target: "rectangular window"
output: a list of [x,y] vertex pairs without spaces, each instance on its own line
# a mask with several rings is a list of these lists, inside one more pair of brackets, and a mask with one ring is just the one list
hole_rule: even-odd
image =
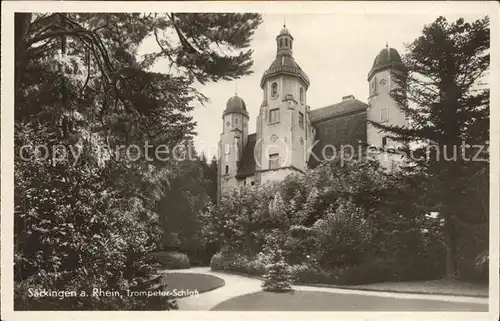
[[388,138],[384,136],[383,138],[382,136],[382,147],[386,147],[386,146],[388,142]]
[[388,109],[386,108],[382,108],[381,111],[381,122],[385,122],[389,121]]
[[299,126],[303,128],[304,128],[304,114],[301,112],[299,112]]
[[269,123],[273,123],[281,121],[280,120],[280,116],[279,109],[273,109],[269,111]]
[[229,172],[229,167],[227,164],[225,167],[225,174],[228,174]]
[[275,169],[279,168],[279,154],[270,154],[269,157],[269,168],[271,169]]
[[237,125],[238,125],[239,119],[240,118],[236,117],[234,119],[234,124]]

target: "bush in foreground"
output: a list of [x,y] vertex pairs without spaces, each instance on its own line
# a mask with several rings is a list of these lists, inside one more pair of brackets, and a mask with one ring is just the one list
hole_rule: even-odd
[[282,292],[291,291],[292,277],[290,273],[290,266],[285,260],[282,249],[280,247],[280,243],[276,234],[271,234],[266,241],[266,244],[261,254],[262,261],[265,262],[265,273],[263,276],[262,286],[265,291]]
[[165,268],[170,269],[190,269],[190,263],[189,259],[187,255],[183,253],[173,252],[155,252],[150,254],[152,256]]
[[210,264],[211,270],[215,271],[224,270],[224,257],[222,253],[218,252],[211,257]]

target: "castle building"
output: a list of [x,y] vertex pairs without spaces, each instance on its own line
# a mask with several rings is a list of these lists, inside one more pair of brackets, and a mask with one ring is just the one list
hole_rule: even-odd
[[220,155],[219,159],[218,184],[219,197],[238,186],[252,186],[274,180],[281,180],[290,174],[303,174],[307,167],[313,167],[322,160],[338,155],[343,146],[371,146],[383,148],[391,144],[385,133],[371,125],[369,121],[394,125],[407,126],[408,120],[388,93],[397,85],[391,78],[394,73],[405,72],[399,53],[386,45],[376,57],[367,77],[369,92],[367,104],[351,95],[343,97],[341,101],[332,105],[312,110],[306,101],[311,80],[293,58],[293,50],[294,38],[284,25],[276,39],[277,50],[275,59],[264,73],[260,82],[263,98],[256,124],[256,133],[248,134],[248,125],[250,117],[243,99],[236,95],[229,98],[222,116],[223,126],[219,144]]

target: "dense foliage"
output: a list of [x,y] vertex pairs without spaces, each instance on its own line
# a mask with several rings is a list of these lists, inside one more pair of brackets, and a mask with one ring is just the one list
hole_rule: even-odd
[[[90,296],[94,289],[117,291],[122,294],[132,291],[153,291],[165,289],[149,251],[161,248],[165,237],[162,231],[173,222],[161,201],[185,187],[177,185],[179,175],[189,176],[194,163],[182,164],[164,154],[155,155],[155,147],[162,145],[167,150],[190,141],[196,125],[190,114],[195,101],[207,102],[207,98],[193,88],[194,83],[235,79],[251,72],[252,60],[248,42],[262,19],[256,14],[178,14],[48,13],[40,14],[16,13],[15,30],[16,62],[15,139],[16,148],[15,171],[15,259],[16,309],[78,309],[82,310],[137,309],[167,309],[175,307],[166,296]],[[62,299],[51,297],[28,297],[28,288],[52,291],[71,290],[87,294]],[[140,44],[152,38],[158,46],[156,51],[139,55]],[[154,72],[157,63],[169,63],[174,70],[167,74]],[[191,198],[182,193],[183,200],[197,204],[204,201],[203,197]]]
[[189,259],[187,255],[183,253],[171,252],[154,252],[149,254],[162,265],[162,267],[169,269],[187,269],[191,267]]
[[[237,253],[246,257],[247,266],[258,266],[259,255],[266,249],[266,238],[273,233],[278,233],[281,242],[274,241],[273,245],[278,246],[286,263],[290,265],[296,280],[306,282],[325,281],[337,283],[351,283],[439,277],[442,271],[443,247],[441,241],[427,231],[439,225],[437,220],[427,217],[425,212],[418,207],[411,208],[406,204],[418,202],[418,177],[407,175],[404,171],[386,172],[374,160],[353,161],[341,165],[335,161],[325,162],[304,176],[290,176],[282,182],[237,190],[224,198],[218,207],[211,207],[206,215],[206,236],[221,240],[221,246],[226,252]],[[246,271],[233,262],[217,258],[218,268]],[[258,272],[254,267],[246,270]]]
[[389,171],[382,169],[377,162],[366,157],[342,163],[336,161],[324,162],[301,177],[289,177],[283,182],[236,191],[222,199],[220,205],[207,211],[204,235],[210,238],[218,239],[226,250],[243,254],[250,260],[265,247],[265,237],[272,231],[281,231],[282,242],[279,249],[297,281],[345,284],[354,284],[393,280],[417,280],[444,277],[461,277],[465,279],[487,280],[489,153],[489,90],[485,81],[489,68],[489,18],[484,18],[467,24],[462,18],[450,23],[441,17],[423,29],[422,35],[408,45],[408,53],[403,57],[408,73],[395,73],[391,76],[399,86],[391,94],[411,121],[409,128],[372,122],[378,128],[389,132],[390,138],[403,143],[400,151],[408,156],[401,165]]
[[177,167],[178,174],[164,185],[165,193],[156,206],[160,217],[160,225],[163,231],[161,247],[166,250],[180,251],[188,254],[192,262],[196,264],[208,264],[211,257],[217,249],[209,242],[203,243],[200,232],[202,228],[199,214],[207,205],[216,203],[217,187],[217,162],[214,158],[209,165],[204,155],[198,157],[193,147],[192,153],[194,159],[187,159],[178,162]]
[[[376,127],[388,131],[393,139],[407,143],[418,142],[420,146],[413,148],[411,160],[419,171],[427,175],[426,205],[430,211],[438,212],[443,221],[442,232],[446,239],[447,251],[447,277],[460,277],[459,261],[461,256],[473,254],[463,252],[464,248],[474,249],[477,255],[487,249],[488,204],[489,136],[489,90],[487,82],[490,62],[489,48],[490,42],[489,17],[468,23],[462,18],[452,22],[441,17],[432,23],[424,27],[422,35],[408,45],[408,52],[403,59],[408,71],[407,75],[394,73],[393,77],[399,86],[392,94],[402,110],[411,120],[410,128],[373,123]],[[471,233],[478,237],[471,238]]]

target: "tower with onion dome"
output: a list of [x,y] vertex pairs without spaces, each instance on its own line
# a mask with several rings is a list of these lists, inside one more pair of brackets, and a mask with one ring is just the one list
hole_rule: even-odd
[[242,156],[242,152],[247,143],[248,137],[248,123],[249,117],[244,100],[236,95],[228,99],[222,116],[223,126],[219,141],[218,184],[219,200],[220,195],[239,185],[236,176]]
[[262,90],[263,99],[257,119],[257,126],[255,153],[256,168],[255,168],[256,182],[261,183],[272,180],[279,180],[293,173],[303,173],[307,165],[306,153],[307,139],[312,137],[310,124],[307,111],[307,91],[310,85],[309,78],[294,59],[293,54],[294,39],[285,24],[276,38],[276,57],[269,67],[264,73],[261,79],[260,86]]
[[282,180],[290,174],[304,174],[307,167],[314,167],[323,161],[331,160],[341,155],[345,146],[352,147],[356,152],[366,144],[386,150],[377,154],[383,166],[394,168],[395,162],[401,160],[401,155],[391,152],[391,147],[398,148],[397,144],[389,139],[390,134],[375,128],[370,121],[389,125],[408,126],[408,120],[389,93],[398,86],[393,76],[407,73],[398,51],[386,45],[376,57],[368,74],[369,92],[368,103],[357,99],[351,94],[346,94],[326,106],[312,109],[307,105],[310,80],[293,57],[294,39],[285,25],[276,37],[276,56],[261,78],[260,85],[263,96],[256,122],[256,133],[248,133],[249,112],[243,99],[235,95],[228,100],[222,116],[223,126],[219,143],[218,198],[237,187],[250,187],[271,181]]
[[[405,115],[398,107],[396,102],[390,95],[391,90],[396,89],[397,84],[394,78],[397,74],[402,74],[407,71],[403,64],[400,56],[396,49],[390,48],[386,43],[386,47],[379,52],[375,59],[372,67],[368,74],[369,91],[367,115],[367,120],[389,125],[404,126],[408,126],[408,120]],[[370,124],[367,124],[367,145],[385,148],[388,147],[395,147],[396,142],[391,142],[386,133],[376,128]]]

